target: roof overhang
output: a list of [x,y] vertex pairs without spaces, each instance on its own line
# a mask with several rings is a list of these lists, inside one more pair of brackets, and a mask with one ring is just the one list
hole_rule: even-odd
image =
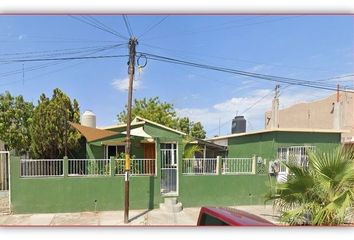
[[90,142],[105,138],[110,137],[115,135],[119,135],[119,133],[112,131],[99,129],[85,126],[75,123],[69,122],[71,126],[72,126],[76,129],[86,138],[87,142]]
[[228,148],[225,146],[224,146],[211,142],[200,139],[197,139],[188,143],[193,144],[203,145],[206,146],[210,148],[213,148],[224,151]]

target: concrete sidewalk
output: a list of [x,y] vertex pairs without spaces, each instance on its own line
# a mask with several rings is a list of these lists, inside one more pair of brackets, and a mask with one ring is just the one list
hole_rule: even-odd
[[[124,224],[123,217],[123,211],[109,211],[99,212],[63,213],[37,214],[0,215],[0,225],[3,226],[81,226],[144,226],[154,225],[159,226],[196,226],[200,208],[186,208],[178,213],[169,213],[159,209],[147,210],[131,210],[129,213],[130,220],[129,224]],[[259,216],[268,220],[274,223],[278,223],[278,216],[273,211],[272,206],[238,206],[237,208]]]

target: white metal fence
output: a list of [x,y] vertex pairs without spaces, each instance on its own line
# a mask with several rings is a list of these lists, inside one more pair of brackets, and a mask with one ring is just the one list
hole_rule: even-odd
[[68,176],[109,176],[111,173],[110,163],[110,159],[68,159]]
[[183,159],[183,162],[182,173],[188,175],[216,175],[218,172],[218,167],[217,158],[186,158],[188,159]]
[[21,159],[20,162],[20,176],[23,177],[48,177],[63,176],[64,172],[63,159]]
[[[68,159],[68,176],[110,176],[112,170],[113,170],[115,175],[123,175],[125,171],[125,159],[115,159],[113,167],[115,168],[111,170],[111,159]],[[43,177],[64,176],[64,159],[20,159],[20,177]],[[131,159],[131,175],[151,176],[156,174],[156,159]]]
[[[131,159],[130,162],[131,162],[130,167],[130,174],[133,175],[148,176],[155,175],[156,171],[156,159]],[[115,175],[123,175],[125,172],[125,159],[115,159]]]
[[252,158],[223,158],[222,161],[222,174],[254,174],[255,172],[255,166],[253,166],[254,162]]

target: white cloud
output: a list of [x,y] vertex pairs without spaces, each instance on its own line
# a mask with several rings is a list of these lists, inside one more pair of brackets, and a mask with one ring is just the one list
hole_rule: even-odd
[[20,41],[26,38],[26,35],[22,34],[18,36],[18,40]]
[[[126,78],[122,79],[113,79],[112,83],[111,83],[114,88],[118,90],[123,92],[128,90],[129,82],[129,78]],[[142,81],[140,80],[134,80],[133,87],[134,90],[140,89],[142,86]]]
[[[272,100],[274,96],[271,94],[272,90],[268,89],[257,89],[249,93],[248,97],[234,97],[215,104],[211,107],[207,108],[181,108],[175,109],[179,117],[188,117],[193,121],[200,121],[207,132],[207,136],[211,137],[218,133],[219,123],[219,119],[221,126],[221,134],[229,134],[231,130],[231,121],[237,115],[244,115],[247,121],[247,131],[252,131],[262,129],[264,128],[264,113],[271,110]],[[320,91],[313,95],[313,89],[306,89],[300,88],[300,90],[293,87],[283,91],[283,94],[281,90],[280,103],[280,108],[287,107],[297,103],[311,101],[329,96],[331,93],[327,91]]]

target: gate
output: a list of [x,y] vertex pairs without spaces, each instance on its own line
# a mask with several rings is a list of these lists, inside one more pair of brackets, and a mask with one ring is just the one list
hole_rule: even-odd
[[161,143],[160,147],[161,157],[161,182],[160,191],[162,195],[173,195],[177,194],[178,178],[177,173],[178,169],[177,144],[173,143]]
[[10,212],[9,203],[9,191],[10,187],[9,174],[9,167],[10,155],[8,151],[0,151],[0,214],[3,213],[8,213]]

